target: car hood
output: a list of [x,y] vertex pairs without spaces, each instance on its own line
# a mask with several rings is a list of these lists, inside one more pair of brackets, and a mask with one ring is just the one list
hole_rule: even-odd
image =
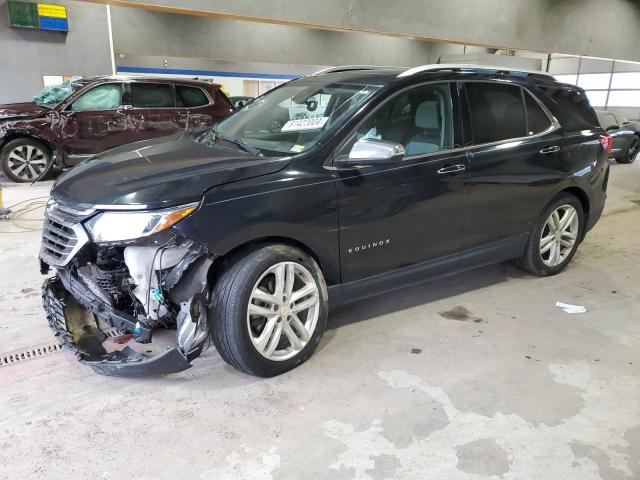
[[210,146],[197,140],[198,133],[188,133],[139,142],[113,149],[83,162],[61,176],[52,190],[52,197],[77,205],[109,205],[122,207],[135,206],[152,209],[199,201],[206,190],[219,185],[277,172],[289,163],[290,157],[276,158],[255,156],[235,147],[226,147],[215,144]]
[[24,103],[0,104],[0,121],[5,120],[10,120],[22,118],[31,118],[40,116],[48,109],[33,102],[26,102]]

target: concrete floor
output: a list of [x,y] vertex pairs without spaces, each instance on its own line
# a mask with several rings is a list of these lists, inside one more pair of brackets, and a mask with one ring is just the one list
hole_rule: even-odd
[[[640,252],[640,165],[612,165],[609,200],[604,217],[587,238],[567,272],[547,280],[528,276],[508,264],[493,266],[348,306],[337,310],[315,356],[299,369],[277,378],[265,380],[245,376],[228,367],[212,348],[188,371],[162,378],[121,379],[98,376],[64,352],[0,368],[0,478],[17,478],[256,479],[513,479],[576,480],[640,478]],[[0,234],[0,352],[51,341],[39,303],[38,232]],[[45,187],[11,187],[5,191],[5,202],[47,192]],[[554,306],[557,301],[587,306],[587,313],[571,315]],[[2,233],[14,227],[1,222]]]

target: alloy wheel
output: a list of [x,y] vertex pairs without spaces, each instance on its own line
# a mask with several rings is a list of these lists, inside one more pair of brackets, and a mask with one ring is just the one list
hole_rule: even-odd
[[47,166],[47,155],[39,148],[32,145],[19,145],[10,151],[8,157],[8,167],[12,174],[19,178],[26,180],[35,180],[42,174]]
[[281,262],[274,265],[264,272],[253,287],[247,310],[247,325],[252,344],[261,356],[273,361],[282,361],[292,358],[303,350],[312,337],[318,321],[320,310],[320,299],[317,284],[311,273],[303,266],[294,262]]
[[634,161],[636,158],[638,154],[640,145],[640,139],[636,137],[633,141],[633,142],[628,151],[628,156],[629,160]]
[[547,220],[541,234],[540,241],[540,256],[545,265],[552,267],[560,265],[571,253],[575,247],[580,226],[580,221],[578,213],[574,207],[567,204],[559,207],[553,211]]

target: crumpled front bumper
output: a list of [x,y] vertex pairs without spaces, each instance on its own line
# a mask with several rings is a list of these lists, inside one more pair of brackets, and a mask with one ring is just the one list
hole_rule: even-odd
[[[91,367],[98,373],[115,376],[143,376],[176,373],[190,368],[192,360],[199,356],[204,347],[204,343],[185,355],[178,346],[170,347],[151,358],[141,355],[128,346],[119,351],[106,352],[101,344],[107,337],[98,327],[96,320],[116,328],[121,327],[126,318],[92,298],[90,292],[82,291],[80,284],[69,284],[73,277],[66,277],[66,286],[58,275],[46,279],[42,288],[43,304],[49,325],[60,343],[76,355],[80,362]],[[79,323],[77,319],[86,314],[93,318],[93,323]],[[73,296],[69,290],[73,291]]]

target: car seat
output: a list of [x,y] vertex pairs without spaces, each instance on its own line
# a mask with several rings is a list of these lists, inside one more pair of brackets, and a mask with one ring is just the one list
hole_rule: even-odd
[[417,107],[414,121],[417,133],[411,136],[406,143],[405,150],[407,156],[416,155],[438,151],[441,147],[441,118],[439,105],[439,101],[424,101]]

